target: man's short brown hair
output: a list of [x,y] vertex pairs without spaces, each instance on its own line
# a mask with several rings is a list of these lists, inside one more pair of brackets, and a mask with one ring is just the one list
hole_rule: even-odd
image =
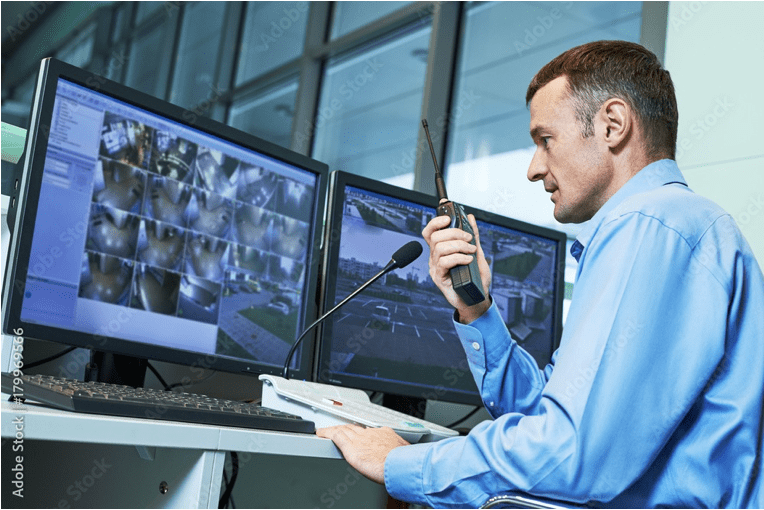
[[528,106],[537,91],[555,78],[565,75],[578,120],[582,126],[582,136],[587,137],[593,135],[593,118],[606,100],[616,97],[626,101],[635,113],[645,139],[647,155],[655,159],[663,157],[675,158],[678,118],[678,113],[674,87],[668,71],[663,68],[656,55],[640,45],[624,41],[597,41],[575,47],[563,53],[544,66],[531,81],[526,94],[526,102]]

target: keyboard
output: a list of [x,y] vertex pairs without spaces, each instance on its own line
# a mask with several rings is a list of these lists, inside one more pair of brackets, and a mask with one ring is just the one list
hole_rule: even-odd
[[83,413],[186,422],[192,423],[311,434],[315,432],[314,423],[303,419],[298,416],[255,404],[209,397],[205,395],[140,388],[97,382],[85,382],[44,375],[21,375],[14,385],[14,376],[2,372],[2,391],[13,396],[21,395],[25,401],[35,401],[54,408]]
[[292,379],[288,380],[277,376],[263,374],[258,377],[263,381],[262,401],[264,405],[286,412],[299,414],[305,418],[314,421],[317,428],[350,423],[371,427],[389,427],[410,443],[429,442],[459,435],[455,431],[427,421],[398,412],[370,402],[368,395],[361,390]]

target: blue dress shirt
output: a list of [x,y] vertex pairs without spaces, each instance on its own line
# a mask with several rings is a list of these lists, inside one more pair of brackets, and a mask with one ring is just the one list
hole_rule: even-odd
[[516,491],[578,503],[593,501],[616,507],[764,507],[762,440],[764,426],[764,277],[751,251],[732,218],[718,206],[690,191],[674,160],[660,160],[639,171],[587,223],[570,250],[579,262],[574,294],[559,348],[548,366],[541,372],[532,357],[511,338],[494,304],[483,316],[468,325],[455,324],[485,404],[494,419],[477,425],[468,436],[397,448],[388,455],[385,465],[385,485],[392,497],[434,507],[475,507],[498,493]]

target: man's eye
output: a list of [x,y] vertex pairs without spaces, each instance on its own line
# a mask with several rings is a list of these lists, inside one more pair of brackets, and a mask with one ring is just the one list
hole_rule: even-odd
[[545,148],[546,146],[547,148],[550,138],[552,137],[548,137],[548,136],[546,137],[541,137],[542,142]]

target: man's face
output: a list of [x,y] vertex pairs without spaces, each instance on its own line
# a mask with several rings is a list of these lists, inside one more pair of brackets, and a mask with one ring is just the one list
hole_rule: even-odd
[[599,139],[598,132],[602,132],[602,126],[598,126],[595,118],[595,134],[587,138],[582,137],[582,127],[576,118],[573,103],[569,96],[566,77],[558,77],[538,90],[531,101],[530,106],[531,119],[530,124],[531,137],[536,145],[536,150],[526,176],[532,181],[543,180],[546,191],[552,193],[551,200],[555,205],[554,218],[561,223],[579,223],[589,220],[611,195],[609,188],[613,181],[613,172],[606,156],[608,149]]

